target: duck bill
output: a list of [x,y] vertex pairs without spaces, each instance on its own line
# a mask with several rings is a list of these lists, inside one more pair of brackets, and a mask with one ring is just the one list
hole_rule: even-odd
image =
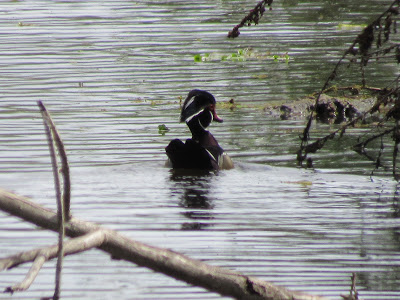
[[213,104],[210,108],[210,110],[212,113],[213,117],[213,121],[215,121],[219,123],[222,123],[223,121],[223,119],[218,116],[215,110],[215,106]]

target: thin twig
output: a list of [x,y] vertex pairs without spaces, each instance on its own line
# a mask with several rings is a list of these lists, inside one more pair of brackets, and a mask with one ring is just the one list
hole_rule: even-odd
[[393,175],[396,180],[399,180],[399,176],[397,173],[397,157],[399,149],[400,137],[400,131],[399,120],[396,120],[396,123],[394,128],[393,137],[394,142],[393,157]]
[[[61,198],[61,190],[60,181],[58,173],[59,168],[54,147],[53,136],[57,140],[61,141],[58,135],[54,124],[52,120],[50,115],[42,102],[38,100],[38,105],[40,109],[43,119],[47,138],[51,156],[52,166],[54,178],[56,195],[57,203],[57,214],[59,227],[58,246],[59,244],[58,253],[58,257],[56,269],[55,287],[55,291],[53,297],[54,300],[58,300],[60,298],[61,282],[61,276],[64,253],[64,249],[63,242],[65,234],[65,225],[63,207],[63,202]],[[59,142],[56,142],[58,150],[60,151]],[[64,180],[65,183],[65,177]]]
[[353,146],[353,150],[360,154],[364,154],[362,153],[365,152],[365,147],[372,141],[378,138],[380,138],[388,134],[393,132],[395,130],[394,126],[393,128],[388,129],[383,132],[370,137],[364,141],[357,144]]
[[[368,62],[369,57],[368,51],[371,44],[368,44],[370,35],[373,35],[373,31],[376,24],[379,24],[380,20],[387,14],[392,13],[394,7],[400,0],[394,0],[391,4],[387,10],[386,10],[366,27],[354,40],[347,50],[343,54],[336,64],[331,73],[328,77],[323,86],[317,94],[314,107],[316,108],[319,102],[321,96],[323,92],[327,90],[330,84],[337,76],[339,68],[345,58],[349,54],[356,55],[354,54],[358,52],[354,49],[358,43],[360,47],[361,59],[361,71],[363,72],[364,65]],[[301,142],[299,149],[297,153],[297,159],[299,164],[302,165],[302,162],[306,159],[308,154],[307,149],[310,149],[307,144],[310,138],[310,131],[315,112],[315,110],[312,110],[309,116],[308,122],[303,131],[302,136],[300,136]],[[364,74],[362,81],[364,87],[365,85]]]
[[64,145],[62,141],[54,123],[52,120],[50,115],[45,107],[41,101],[38,101],[38,104],[42,113],[44,113],[53,134],[53,137],[58,150],[61,162],[61,172],[63,176],[63,201],[64,219],[68,222],[71,216],[70,213],[71,183],[69,169],[68,161]]

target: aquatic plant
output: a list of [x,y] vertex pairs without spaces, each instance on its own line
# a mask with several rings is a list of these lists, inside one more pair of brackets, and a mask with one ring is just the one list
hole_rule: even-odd
[[221,61],[235,61],[258,60],[272,60],[276,62],[283,62],[288,63],[290,59],[289,53],[277,54],[272,54],[268,52],[263,53],[255,50],[252,48],[242,48],[232,53],[219,53],[215,52],[211,53],[197,54],[193,57],[195,62]]
[[337,27],[340,30],[359,30],[364,28],[368,25],[366,24],[351,24],[343,23],[339,23]]
[[158,126],[158,130],[159,134],[164,135],[165,135],[165,133],[169,131],[169,128],[164,124],[162,124]]

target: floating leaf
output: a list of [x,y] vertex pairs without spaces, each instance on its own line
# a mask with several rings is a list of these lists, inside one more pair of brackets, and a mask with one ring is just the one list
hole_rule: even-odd
[[201,62],[202,61],[202,57],[201,54],[196,54],[194,57],[194,61],[197,62]]
[[167,126],[164,124],[162,124],[158,126],[158,128],[159,134],[164,135],[165,135],[165,133],[169,131],[169,127],[168,129]]
[[268,78],[268,75],[266,74],[262,74],[258,75],[254,75],[251,77],[258,79],[264,79]]

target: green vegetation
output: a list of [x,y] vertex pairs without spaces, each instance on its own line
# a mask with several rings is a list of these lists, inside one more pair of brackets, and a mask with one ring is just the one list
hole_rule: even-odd
[[338,27],[339,30],[361,30],[368,26],[366,25],[368,24],[351,24],[339,23],[337,27]]
[[245,48],[243,49],[238,49],[237,52],[229,53],[220,53],[214,52],[210,53],[198,54],[194,55],[194,61],[197,62],[222,61],[235,61],[258,60],[272,60],[276,62],[283,62],[288,63],[290,59],[289,53],[279,54],[272,54],[268,52],[261,53],[257,51],[252,48]]
[[164,124],[162,124],[158,126],[158,130],[159,134],[164,135],[165,135],[165,133],[169,131],[169,128]]

